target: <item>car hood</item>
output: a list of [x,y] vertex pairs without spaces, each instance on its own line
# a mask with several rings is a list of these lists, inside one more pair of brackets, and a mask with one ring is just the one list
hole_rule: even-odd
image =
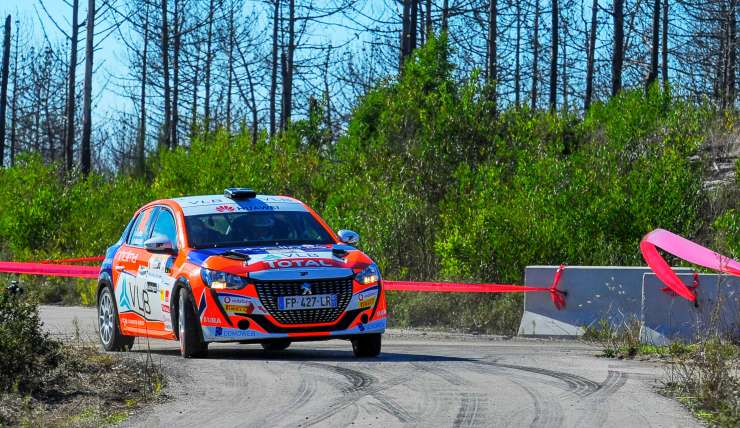
[[191,250],[188,255],[188,261],[205,268],[223,271],[238,275],[267,271],[283,271],[290,270],[313,271],[325,269],[351,269],[356,272],[368,266],[372,261],[365,254],[353,247],[339,244],[328,245],[304,245],[269,247],[237,247]]

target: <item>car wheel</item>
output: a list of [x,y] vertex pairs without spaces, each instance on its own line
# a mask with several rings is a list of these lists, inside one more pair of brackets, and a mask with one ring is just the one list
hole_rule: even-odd
[[369,335],[364,335],[352,340],[353,354],[354,352],[355,357],[375,357],[379,355],[381,351],[381,334],[367,334]]
[[178,313],[178,329],[181,354],[184,358],[203,357],[207,355],[208,346],[203,339],[201,327],[196,315],[192,296],[189,289],[183,288],[179,292]]
[[121,333],[117,309],[115,301],[111,287],[106,284],[102,288],[98,297],[97,307],[98,311],[98,330],[101,343],[106,351],[125,351],[130,350],[133,345],[135,337],[131,336],[126,336]]
[[262,343],[261,345],[265,351],[281,351],[286,349],[291,345],[290,341],[284,340],[286,341],[275,341]]

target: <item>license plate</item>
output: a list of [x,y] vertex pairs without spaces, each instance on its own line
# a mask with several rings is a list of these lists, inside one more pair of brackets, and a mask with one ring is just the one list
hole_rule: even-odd
[[337,294],[321,294],[319,295],[309,295],[287,296],[282,296],[278,297],[278,310],[289,310],[318,309],[327,308],[333,308],[337,307]]

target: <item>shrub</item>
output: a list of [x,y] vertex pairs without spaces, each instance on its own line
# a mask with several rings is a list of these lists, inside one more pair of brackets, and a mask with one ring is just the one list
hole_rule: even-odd
[[2,291],[0,295],[0,387],[3,392],[18,392],[25,393],[32,392],[42,384],[45,376],[57,366],[62,361],[60,343],[50,338],[49,334],[43,330],[36,305],[28,299],[16,294]]

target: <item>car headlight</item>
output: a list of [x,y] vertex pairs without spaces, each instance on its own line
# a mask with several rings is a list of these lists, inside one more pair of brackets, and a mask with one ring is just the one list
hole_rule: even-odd
[[380,275],[380,271],[377,265],[373,263],[356,275],[356,279],[360,284],[364,285],[368,285],[378,283],[381,279]]
[[231,274],[225,272],[201,268],[201,277],[206,286],[215,289],[239,289],[244,288],[247,284],[247,279],[243,277]]

